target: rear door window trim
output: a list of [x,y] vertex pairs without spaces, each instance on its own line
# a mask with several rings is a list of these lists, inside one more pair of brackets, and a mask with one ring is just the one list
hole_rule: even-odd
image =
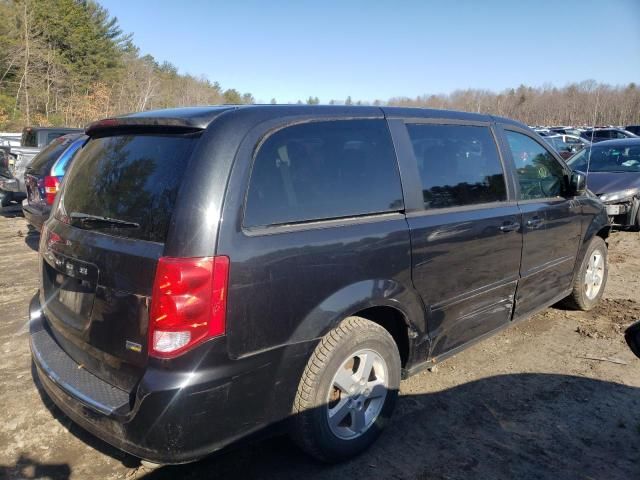
[[[419,180],[416,185],[419,189],[416,193],[420,199],[415,208],[405,210],[408,217],[416,217],[427,215],[462,212],[476,209],[480,210],[515,205],[516,195],[513,174],[504,155],[500,134],[497,130],[495,122],[440,118],[407,117],[397,118],[388,119],[389,124],[399,120],[404,124],[404,131],[407,139],[401,138],[397,141],[409,142],[408,147],[402,150],[403,155],[410,158],[411,163],[415,166],[415,172],[418,172],[418,163],[408,133],[407,125],[416,124],[443,125],[486,127],[490,131],[502,170],[505,184],[506,199],[498,201],[433,209],[426,208],[422,199],[422,186]],[[403,164],[398,151],[399,163]],[[412,198],[414,194],[409,193],[409,198]],[[404,185],[406,180],[403,176],[402,180]],[[409,185],[417,182],[407,182]],[[394,134],[394,145],[396,140]]]
[[[332,116],[318,116],[298,118],[278,119],[276,123],[269,121],[269,127],[259,137],[251,150],[251,157],[245,184],[241,210],[240,223],[241,231],[248,236],[255,236],[323,228],[329,228],[387,220],[395,217],[404,218],[405,204],[402,173],[398,164],[399,160],[395,147],[395,141],[388,122],[382,115],[358,116]],[[257,157],[264,144],[276,133],[290,127],[304,124],[326,122],[361,121],[376,120],[385,123],[393,151],[395,164],[401,189],[402,204],[399,208],[380,211],[369,212],[359,215],[326,217],[307,220],[294,221],[287,223],[266,225],[246,226],[245,217],[252,177]]]

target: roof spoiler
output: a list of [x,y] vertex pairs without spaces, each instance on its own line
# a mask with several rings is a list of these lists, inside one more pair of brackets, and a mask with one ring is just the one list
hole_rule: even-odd
[[191,133],[203,130],[207,127],[207,124],[198,119],[191,120],[182,118],[162,117],[118,117],[114,118],[109,118],[97,121],[90,124],[85,128],[85,134],[92,137],[101,136],[117,133],[141,133],[145,132],[152,133]]

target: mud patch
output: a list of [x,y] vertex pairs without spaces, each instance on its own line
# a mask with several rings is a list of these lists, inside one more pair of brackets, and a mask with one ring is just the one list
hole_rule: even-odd
[[597,307],[583,315],[581,317],[575,331],[580,335],[584,337],[599,339],[607,339],[615,337],[620,338],[627,326],[637,320],[640,320],[640,304],[632,299],[614,299],[606,298],[601,301]]
[[609,256],[609,262],[614,264],[618,264],[623,263],[626,261],[626,257],[622,254],[615,252],[617,253],[611,253]]

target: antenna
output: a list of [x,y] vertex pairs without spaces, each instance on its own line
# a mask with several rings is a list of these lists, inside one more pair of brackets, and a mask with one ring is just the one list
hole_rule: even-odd
[[585,182],[585,189],[588,189],[588,182],[590,166],[591,155],[593,146],[593,141],[597,120],[599,101],[599,90],[596,90],[596,99],[594,115],[593,122],[593,127],[591,133],[590,143],[589,148],[587,162],[587,168]]

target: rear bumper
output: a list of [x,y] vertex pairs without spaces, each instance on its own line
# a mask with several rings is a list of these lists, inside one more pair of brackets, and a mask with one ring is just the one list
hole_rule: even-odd
[[9,192],[14,192],[16,193],[21,192],[21,186],[19,180],[15,178],[0,177],[0,189]]
[[[177,371],[149,366],[134,392],[125,392],[114,387],[88,372],[82,370],[55,341],[43,316],[38,313],[40,306],[36,295],[30,305],[32,358],[40,381],[45,391],[57,406],[76,423],[91,433],[117,448],[148,461],[163,464],[178,464],[196,460],[285,417],[290,410],[290,396],[295,390],[299,377],[289,382],[277,381],[279,364],[291,365],[291,357],[285,362],[283,347],[241,360],[230,360],[212,369]],[[304,369],[307,350],[314,345],[305,345],[303,354],[294,355],[293,363]]]
[[50,209],[42,210],[43,209],[36,208],[24,201],[22,204],[22,208],[23,214],[27,222],[40,232],[44,223],[48,218],[50,213]]

